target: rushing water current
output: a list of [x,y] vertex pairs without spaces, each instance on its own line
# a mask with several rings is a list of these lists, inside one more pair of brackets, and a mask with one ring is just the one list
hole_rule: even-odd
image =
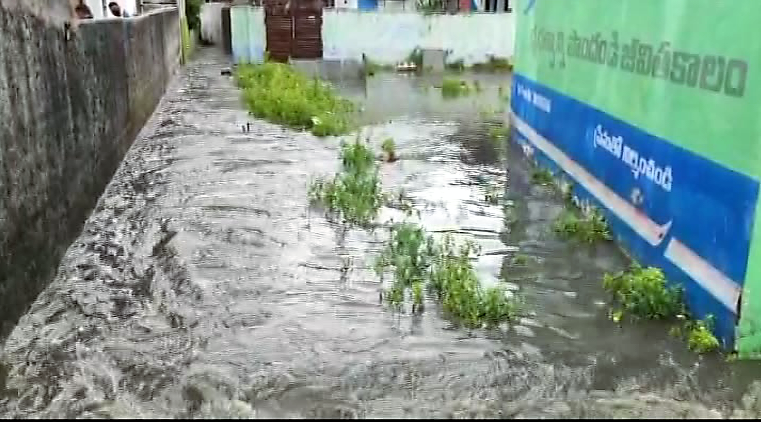
[[[498,88],[508,91],[508,75],[468,75],[479,80],[483,91],[457,100],[443,100],[436,79],[383,73],[362,84],[341,84],[343,94],[363,104],[364,133],[377,141],[393,136],[402,160],[381,166],[385,189],[404,189],[420,212],[420,221],[430,233],[451,232],[478,241],[484,251],[475,265],[484,283],[503,283],[524,299],[525,317],[498,330],[463,330],[442,317],[432,301],[421,316],[393,314],[379,300],[379,281],[371,269],[386,232],[344,231],[307,204],[309,180],[336,172],[339,138],[322,139],[249,118],[230,77],[219,74],[227,61],[208,49],[182,71],[110,183],[77,240],[69,248],[54,279],[6,340],[0,362],[0,417],[716,417],[758,415],[754,394],[745,395],[760,369],[755,363],[727,363],[722,356],[696,356],[662,324],[617,324],[611,321],[600,279],[605,272],[621,270],[628,263],[613,244],[585,247],[557,239],[550,227],[565,205],[557,193],[530,184],[530,167],[515,148],[505,149],[487,136],[491,124],[482,111],[506,106]],[[503,188],[517,211],[517,224],[507,230],[502,207],[484,201],[489,184]],[[531,257],[526,265],[510,265],[517,252]],[[384,209],[380,221],[400,217],[392,209]]]

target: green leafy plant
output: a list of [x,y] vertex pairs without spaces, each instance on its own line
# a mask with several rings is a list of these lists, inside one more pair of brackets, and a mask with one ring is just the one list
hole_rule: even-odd
[[610,240],[611,237],[607,223],[603,216],[598,210],[594,210],[587,215],[580,217],[572,211],[566,209],[558,218],[553,225],[554,231],[563,237],[577,239],[585,243],[592,243],[603,240]]
[[713,318],[709,317],[705,320],[692,321],[689,325],[687,339],[689,348],[697,353],[701,354],[711,352],[719,349],[720,345],[716,337],[711,333],[712,319]]
[[516,300],[505,291],[498,287],[484,289],[479,282],[470,260],[472,256],[478,253],[478,247],[472,242],[467,242],[457,248],[450,236],[446,236],[442,244],[437,245],[431,269],[429,286],[439,297],[446,312],[466,326],[476,328],[483,325],[494,326],[502,322],[514,319],[518,314],[518,305]]
[[385,160],[388,162],[393,162],[398,160],[398,157],[396,153],[396,145],[393,138],[387,138],[382,142],[381,148],[385,155]]
[[643,268],[634,264],[629,270],[615,275],[605,274],[603,281],[603,287],[613,295],[614,302],[620,308],[621,316],[631,316],[637,318],[656,320],[675,318],[679,315],[684,315],[685,309],[682,299],[682,292],[680,288],[668,288],[665,277],[661,270],[653,267]]
[[412,223],[404,222],[395,224],[390,227],[390,237],[376,263],[376,272],[381,278],[388,267],[394,267],[394,283],[401,283],[405,288],[410,286],[414,283],[423,281],[430,262],[433,238],[427,237],[423,229]]
[[458,79],[445,78],[442,83],[442,94],[444,97],[451,98],[467,95],[469,93],[470,89],[466,82]]
[[432,291],[440,301],[445,312],[461,323],[469,327],[492,326],[515,318],[518,313],[517,301],[500,287],[484,289],[479,282],[470,260],[478,251],[478,247],[472,241],[456,247],[451,236],[446,236],[442,242],[437,243],[418,226],[411,223],[395,223],[390,229],[390,237],[375,264],[375,272],[383,279],[385,273],[390,269],[393,276],[393,282],[385,294],[386,301],[396,309],[400,309],[407,297],[411,296],[413,312],[421,312],[423,304],[423,287],[426,283],[428,290]]
[[675,337],[686,339],[689,349],[699,354],[707,353],[718,350],[720,346],[718,339],[712,333],[714,318],[711,314],[703,320],[687,320],[682,324],[673,326],[670,330],[670,334]]
[[512,259],[512,265],[517,266],[527,266],[531,259],[529,256],[522,254],[516,254]]
[[552,185],[554,182],[553,174],[547,169],[535,168],[532,172],[531,177],[532,183],[543,186]]
[[312,202],[320,203],[336,216],[353,225],[368,227],[376,216],[384,200],[377,168],[372,151],[365,143],[358,139],[351,143],[343,143],[341,152],[342,171],[330,180],[318,179],[311,184],[309,191],[309,197]]
[[237,66],[236,79],[239,87],[243,89],[243,97],[251,113],[255,116],[273,122],[301,129],[307,129],[317,136],[341,135],[348,132],[350,128],[350,118],[353,107],[352,103],[339,97],[329,85],[317,79],[310,79],[286,64],[269,62],[262,64]]

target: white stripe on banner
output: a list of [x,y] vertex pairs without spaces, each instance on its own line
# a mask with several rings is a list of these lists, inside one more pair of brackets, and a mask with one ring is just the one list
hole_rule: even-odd
[[[659,225],[638,209],[622,198],[537,132],[511,110],[511,115],[513,126],[527,138],[532,144],[560,167],[571,177],[609,210],[629,226],[653,247],[657,246],[663,241],[671,227],[672,221]],[[737,313],[738,301],[741,290],[740,284],[732,280],[673,237],[666,248],[665,257],[687,274],[732,312]]]

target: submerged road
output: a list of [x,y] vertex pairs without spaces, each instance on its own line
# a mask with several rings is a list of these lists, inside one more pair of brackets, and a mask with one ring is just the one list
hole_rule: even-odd
[[[486,204],[478,181],[486,178],[504,185],[507,176],[483,130],[450,119],[462,113],[455,108],[443,117],[410,116],[370,127],[374,137],[394,136],[404,160],[382,168],[386,187],[404,187],[422,212],[424,226],[433,231],[454,228],[480,242],[486,253],[476,266],[485,282],[510,282],[526,299],[531,315],[501,332],[467,332],[448,323],[431,305],[423,316],[394,315],[378,303],[379,282],[370,269],[384,233],[344,232],[307,206],[308,181],[336,170],[338,139],[319,139],[256,120],[247,134],[240,127],[250,121],[230,78],[219,74],[226,61],[212,51],[204,51],[182,71],[108,186],[80,235],[64,256],[57,276],[21,320],[3,347],[0,379],[0,417],[605,417],[609,416],[716,417],[727,413],[733,390],[715,371],[719,362],[696,359],[677,341],[643,329],[621,330],[608,320],[598,282],[602,273],[624,265],[617,252],[581,252],[552,238],[549,228],[563,201],[528,184],[528,170],[516,168],[509,176],[522,218],[512,238],[505,235],[501,207]],[[505,276],[504,259],[517,248],[534,258],[535,268]],[[383,90],[387,107],[396,111],[393,87]],[[384,210],[384,218],[394,217],[392,210]]]

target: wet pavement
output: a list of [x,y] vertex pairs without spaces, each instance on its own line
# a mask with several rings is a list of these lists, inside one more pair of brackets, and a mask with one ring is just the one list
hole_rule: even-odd
[[[343,94],[363,104],[364,134],[377,142],[393,136],[402,160],[381,166],[385,190],[405,189],[421,214],[420,223],[433,233],[453,232],[478,241],[484,250],[476,265],[483,283],[504,283],[524,299],[526,314],[518,323],[495,330],[464,331],[443,318],[432,301],[421,316],[394,314],[378,302],[380,283],[371,268],[386,231],[343,230],[307,204],[309,181],[336,172],[339,138],[319,139],[256,120],[247,134],[240,127],[250,120],[230,79],[219,74],[226,61],[211,50],[204,50],[180,75],[116,173],[78,239],[65,254],[57,276],[6,340],[0,365],[0,417],[692,417],[718,417],[755,404],[739,402],[760,371],[757,363],[728,364],[722,356],[697,357],[659,324],[618,325],[609,320],[601,274],[623,268],[627,261],[611,243],[589,248],[556,239],[550,226],[564,206],[560,195],[530,184],[530,170],[516,149],[506,149],[487,136],[492,123],[485,112],[505,104],[497,89],[510,83],[505,75],[477,75],[484,92],[455,100],[443,101],[435,79],[381,74],[358,86],[343,86]],[[516,212],[517,223],[507,228],[503,207],[484,201],[489,184],[503,187]],[[381,222],[401,217],[394,209],[383,209]],[[516,253],[529,257],[525,266],[513,263]]]

